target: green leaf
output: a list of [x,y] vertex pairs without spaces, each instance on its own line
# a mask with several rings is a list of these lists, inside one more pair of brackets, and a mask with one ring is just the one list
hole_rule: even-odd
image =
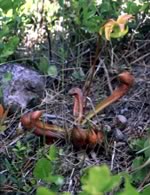
[[145,188],[140,194],[141,195],[150,195],[150,186],[149,186]]
[[5,49],[8,50],[13,51],[13,53],[16,48],[19,42],[19,38],[16,36],[12,36],[14,37],[11,37],[7,43],[5,45]]
[[100,9],[101,7],[101,12],[102,16],[105,12],[109,12],[111,9],[111,5],[109,1],[103,1],[103,4],[102,2]]
[[46,57],[42,57],[41,59],[40,57],[40,61],[37,65],[38,69],[44,74],[47,74],[49,66],[49,63],[47,58]]
[[2,29],[0,29],[0,38],[4,38],[4,36],[7,36],[10,31],[9,30],[8,26],[5,25],[5,27],[4,25]]
[[140,9],[140,11],[146,11],[144,10],[149,9],[150,6],[148,2],[145,2]]
[[131,142],[131,146],[133,149],[134,150],[138,151],[144,148],[144,144],[146,140],[147,139],[143,138],[141,139],[135,139]]
[[[45,158],[42,158],[38,160],[36,164],[34,169],[33,174],[36,179],[42,179],[42,180],[47,182],[54,183],[57,185],[62,185],[63,183],[63,177],[59,175],[54,174],[56,175],[54,175],[53,170],[54,172],[53,168],[54,169],[53,165],[51,161]],[[53,153],[52,151],[51,153]]]
[[144,179],[147,173],[148,169],[147,167],[142,168],[138,169],[136,168],[138,168],[142,165],[144,164],[144,160],[143,157],[139,156],[140,157],[136,157],[133,161],[132,166],[133,170],[136,169],[137,169],[132,175],[132,180],[136,182],[141,181]]
[[9,47],[7,50],[7,47],[4,51],[3,49],[3,52],[0,56],[0,58],[6,58],[13,54],[14,52],[12,49],[11,51]]
[[49,181],[57,185],[61,186],[64,182],[64,178],[62,176],[58,175],[54,174],[56,175],[49,175]]
[[47,72],[49,76],[54,77],[52,78],[56,78],[58,74],[57,67],[54,65],[49,65],[48,72]]
[[53,145],[51,145],[49,151],[49,155],[48,156],[51,161],[52,161],[56,160],[58,155],[57,154],[57,148]]
[[51,162],[47,159],[43,157],[44,158],[39,159],[36,164],[34,169],[33,174],[36,179],[41,179],[45,181],[50,181],[49,178],[50,174],[52,170],[52,166]]
[[119,185],[121,178],[119,175],[113,176],[111,174],[107,166],[106,165],[100,166],[102,167],[95,166],[89,169],[86,175],[81,180],[83,184],[82,188],[84,191],[84,193],[95,194],[97,194],[107,192],[115,187]]
[[64,5],[64,0],[60,0],[58,1],[60,6],[63,7]]
[[116,194],[118,195],[139,195],[138,191],[132,186],[127,178],[125,180],[125,187],[123,191],[124,192],[120,192]]
[[139,11],[141,6],[136,4],[135,2],[129,1],[127,3],[127,8],[125,10],[126,13],[136,15]]
[[51,191],[45,187],[38,187],[36,194],[37,195],[57,195],[57,193]]
[[12,37],[7,43],[5,43],[4,49],[3,49],[1,54],[0,57],[1,58],[6,58],[14,53],[15,50],[19,42],[19,38],[16,36]]
[[12,9],[13,5],[13,4],[12,0],[6,0],[8,1],[4,0],[0,0],[0,7],[6,14],[8,10],[11,9]]

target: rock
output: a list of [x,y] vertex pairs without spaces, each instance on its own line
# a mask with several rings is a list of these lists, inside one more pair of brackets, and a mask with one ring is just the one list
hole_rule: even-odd
[[115,128],[113,133],[116,140],[116,141],[120,142],[118,141],[126,142],[127,140],[127,136],[123,133],[122,132],[120,129],[116,128],[116,130]]
[[115,126],[121,129],[125,129],[127,124],[127,118],[123,115],[117,115],[115,119],[114,118],[114,122]]
[[0,99],[5,109],[9,107],[10,105],[10,112],[14,112],[19,109],[23,109],[27,107],[28,106],[33,107],[39,104],[41,99],[43,98],[45,86],[45,82],[43,77],[35,70],[24,66],[19,64],[5,64],[0,66],[0,82],[1,90],[2,94]]

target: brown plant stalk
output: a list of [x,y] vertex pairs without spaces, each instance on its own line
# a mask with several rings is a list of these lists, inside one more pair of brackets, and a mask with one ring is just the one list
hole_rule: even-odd
[[70,95],[74,96],[74,101],[73,112],[73,116],[74,116],[76,120],[74,120],[78,123],[80,123],[83,117],[83,103],[84,99],[83,94],[81,89],[76,87],[77,88],[72,88],[69,92]]
[[111,95],[98,104],[95,108],[95,109],[88,113],[84,120],[80,123],[83,125],[98,113],[111,104],[118,100],[124,95],[126,94],[129,89],[133,84],[134,80],[134,77],[127,71],[124,72],[120,74],[119,74],[118,78],[120,82],[120,85],[115,89]]
[[38,135],[43,135],[49,137],[63,138],[64,137],[63,133],[64,135],[64,129],[56,125],[50,124],[48,124],[40,120],[41,115],[42,117],[43,111],[33,111],[35,112],[31,112],[26,114],[21,117],[21,123],[25,128],[29,129],[33,129],[35,134]]
[[71,140],[73,144],[76,148],[80,148],[93,147],[97,144],[101,144],[103,140],[103,135],[102,131],[95,129],[97,128],[91,127],[88,129],[83,129],[83,128],[79,126],[81,126],[81,122],[83,118],[84,102],[84,97],[81,89],[79,88],[72,88],[69,92],[70,95],[74,96],[74,100],[73,115],[75,119],[76,124],[71,131]]

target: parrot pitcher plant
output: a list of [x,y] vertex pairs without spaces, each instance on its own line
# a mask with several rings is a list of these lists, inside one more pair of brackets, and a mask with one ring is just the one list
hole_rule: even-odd
[[93,110],[86,114],[86,109],[83,105],[86,98],[86,96],[85,98],[81,89],[76,87],[71,89],[69,93],[74,99],[73,109],[74,125],[69,131],[66,129],[53,124],[49,124],[43,121],[42,121],[41,117],[44,111],[40,110],[34,111],[26,114],[21,117],[21,123],[26,129],[33,130],[34,133],[39,136],[45,136],[50,142],[48,143],[52,143],[52,141],[57,139],[59,138],[64,139],[66,138],[68,133],[71,141],[76,148],[80,148],[93,147],[98,144],[102,143],[104,139],[103,131],[102,130],[97,128],[92,122],[92,118],[100,112],[111,104],[117,101],[118,100],[128,92],[129,88],[133,85],[134,79],[134,77],[127,71],[122,72],[124,73],[119,74],[118,78],[120,83],[118,87],[113,91],[113,93],[101,102],[97,104]]

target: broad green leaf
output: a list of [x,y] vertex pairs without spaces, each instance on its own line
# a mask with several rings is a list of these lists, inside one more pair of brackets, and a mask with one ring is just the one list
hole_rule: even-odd
[[111,180],[107,187],[102,191],[106,192],[109,192],[110,191],[119,185],[121,181],[121,176],[119,175],[115,175],[111,177]]
[[39,159],[36,164],[34,169],[33,174],[36,179],[41,179],[45,181],[49,181],[49,177],[51,173],[52,169],[52,165],[50,161],[47,159],[43,157],[44,158]]
[[103,3],[101,5],[101,12],[102,14],[106,12],[110,11],[111,7],[111,5],[109,1],[103,1]]
[[8,44],[7,42],[7,47],[11,48],[9,49],[12,50],[16,49],[16,48],[19,42],[19,37],[15,36],[14,36],[10,39],[9,40]]
[[2,27],[4,28],[0,30],[0,38],[4,38],[4,36],[7,36],[10,31],[9,30],[8,25],[7,27],[6,25]]
[[11,9],[12,9],[13,5],[13,4],[12,0],[6,0],[8,1],[4,0],[0,0],[0,7],[6,14],[8,10]]
[[86,192],[90,194],[98,194],[103,192],[107,192],[115,187],[119,185],[121,177],[119,175],[113,176],[111,174],[107,166],[105,165],[104,165],[100,167],[96,166],[93,167],[88,170],[86,175],[82,178],[82,184],[83,182],[82,189],[84,190],[85,194]]
[[145,188],[140,194],[141,195],[150,195],[150,186],[149,186]]
[[127,4],[127,8],[125,10],[126,13],[133,14],[134,15],[138,13],[139,11],[141,6],[137,5],[136,3],[132,1],[128,1]]
[[133,161],[132,165],[133,171],[135,168],[135,171],[132,175],[132,180],[136,182],[141,181],[144,179],[147,173],[148,169],[147,167],[141,168],[139,168],[140,166],[144,164],[144,158],[140,156],[138,157],[136,157]]
[[148,2],[147,2],[145,3],[144,3],[140,9],[140,11],[145,11],[147,8],[148,10],[150,6]]
[[41,56],[40,61],[37,65],[38,68],[43,74],[47,74],[48,69],[49,65],[48,59],[46,57],[42,57]]
[[13,54],[15,52],[13,50],[5,49],[1,55],[0,54],[0,58],[6,58]]
[[60,186],[64,183],[64,178],[62,176],[58,175],[54,174],[56,175],[49,175],[49,180],[50,182]]
[[57,154],[57,148],[53,145],[51,145],[49,151],[49,156],[48,154],[49,159],[53,161],[54,160],[56,160],[58,155]]
[[36,194],[37,195],[57,195],[57,193],[51,191],[45,187],[38,187]]
[[54,77],[52,78],[56,78],[58,74],[57,67],[54,65],[49,65],[48,70],[48,72],[47,72],[49,76]]
[[60,0],[58,1],[60,6],[63,7],[64,5],[64,0]]
[[19,38],[15,36],[13,37],[6,43],[5,43],[2,53],[0,54],[0,58],[6,58],[14,53],[15,50],[19,42]]
[[144,148],[144,144],[146,140],[147,139],[144,138],[140,139],[136,139],[132,140],[131,145],[131,146],[133,149],[134,150],[138,151]]
[[42,179],[42,180],[47,182],[54,183],[57,185],[62,185],[63,183],[63,177],[55,174],[53,173],[54,169],[53,165],[51,161],[43,157],[44,158],[39,159],[36,164],[34,169],[33,174],[36,179]]
[[123,191],[124,192],[120,192],[116,194],[118,195],[139,195],[138,191],[131,185],[128,179],[126,179],[125,182],[125,187]]

